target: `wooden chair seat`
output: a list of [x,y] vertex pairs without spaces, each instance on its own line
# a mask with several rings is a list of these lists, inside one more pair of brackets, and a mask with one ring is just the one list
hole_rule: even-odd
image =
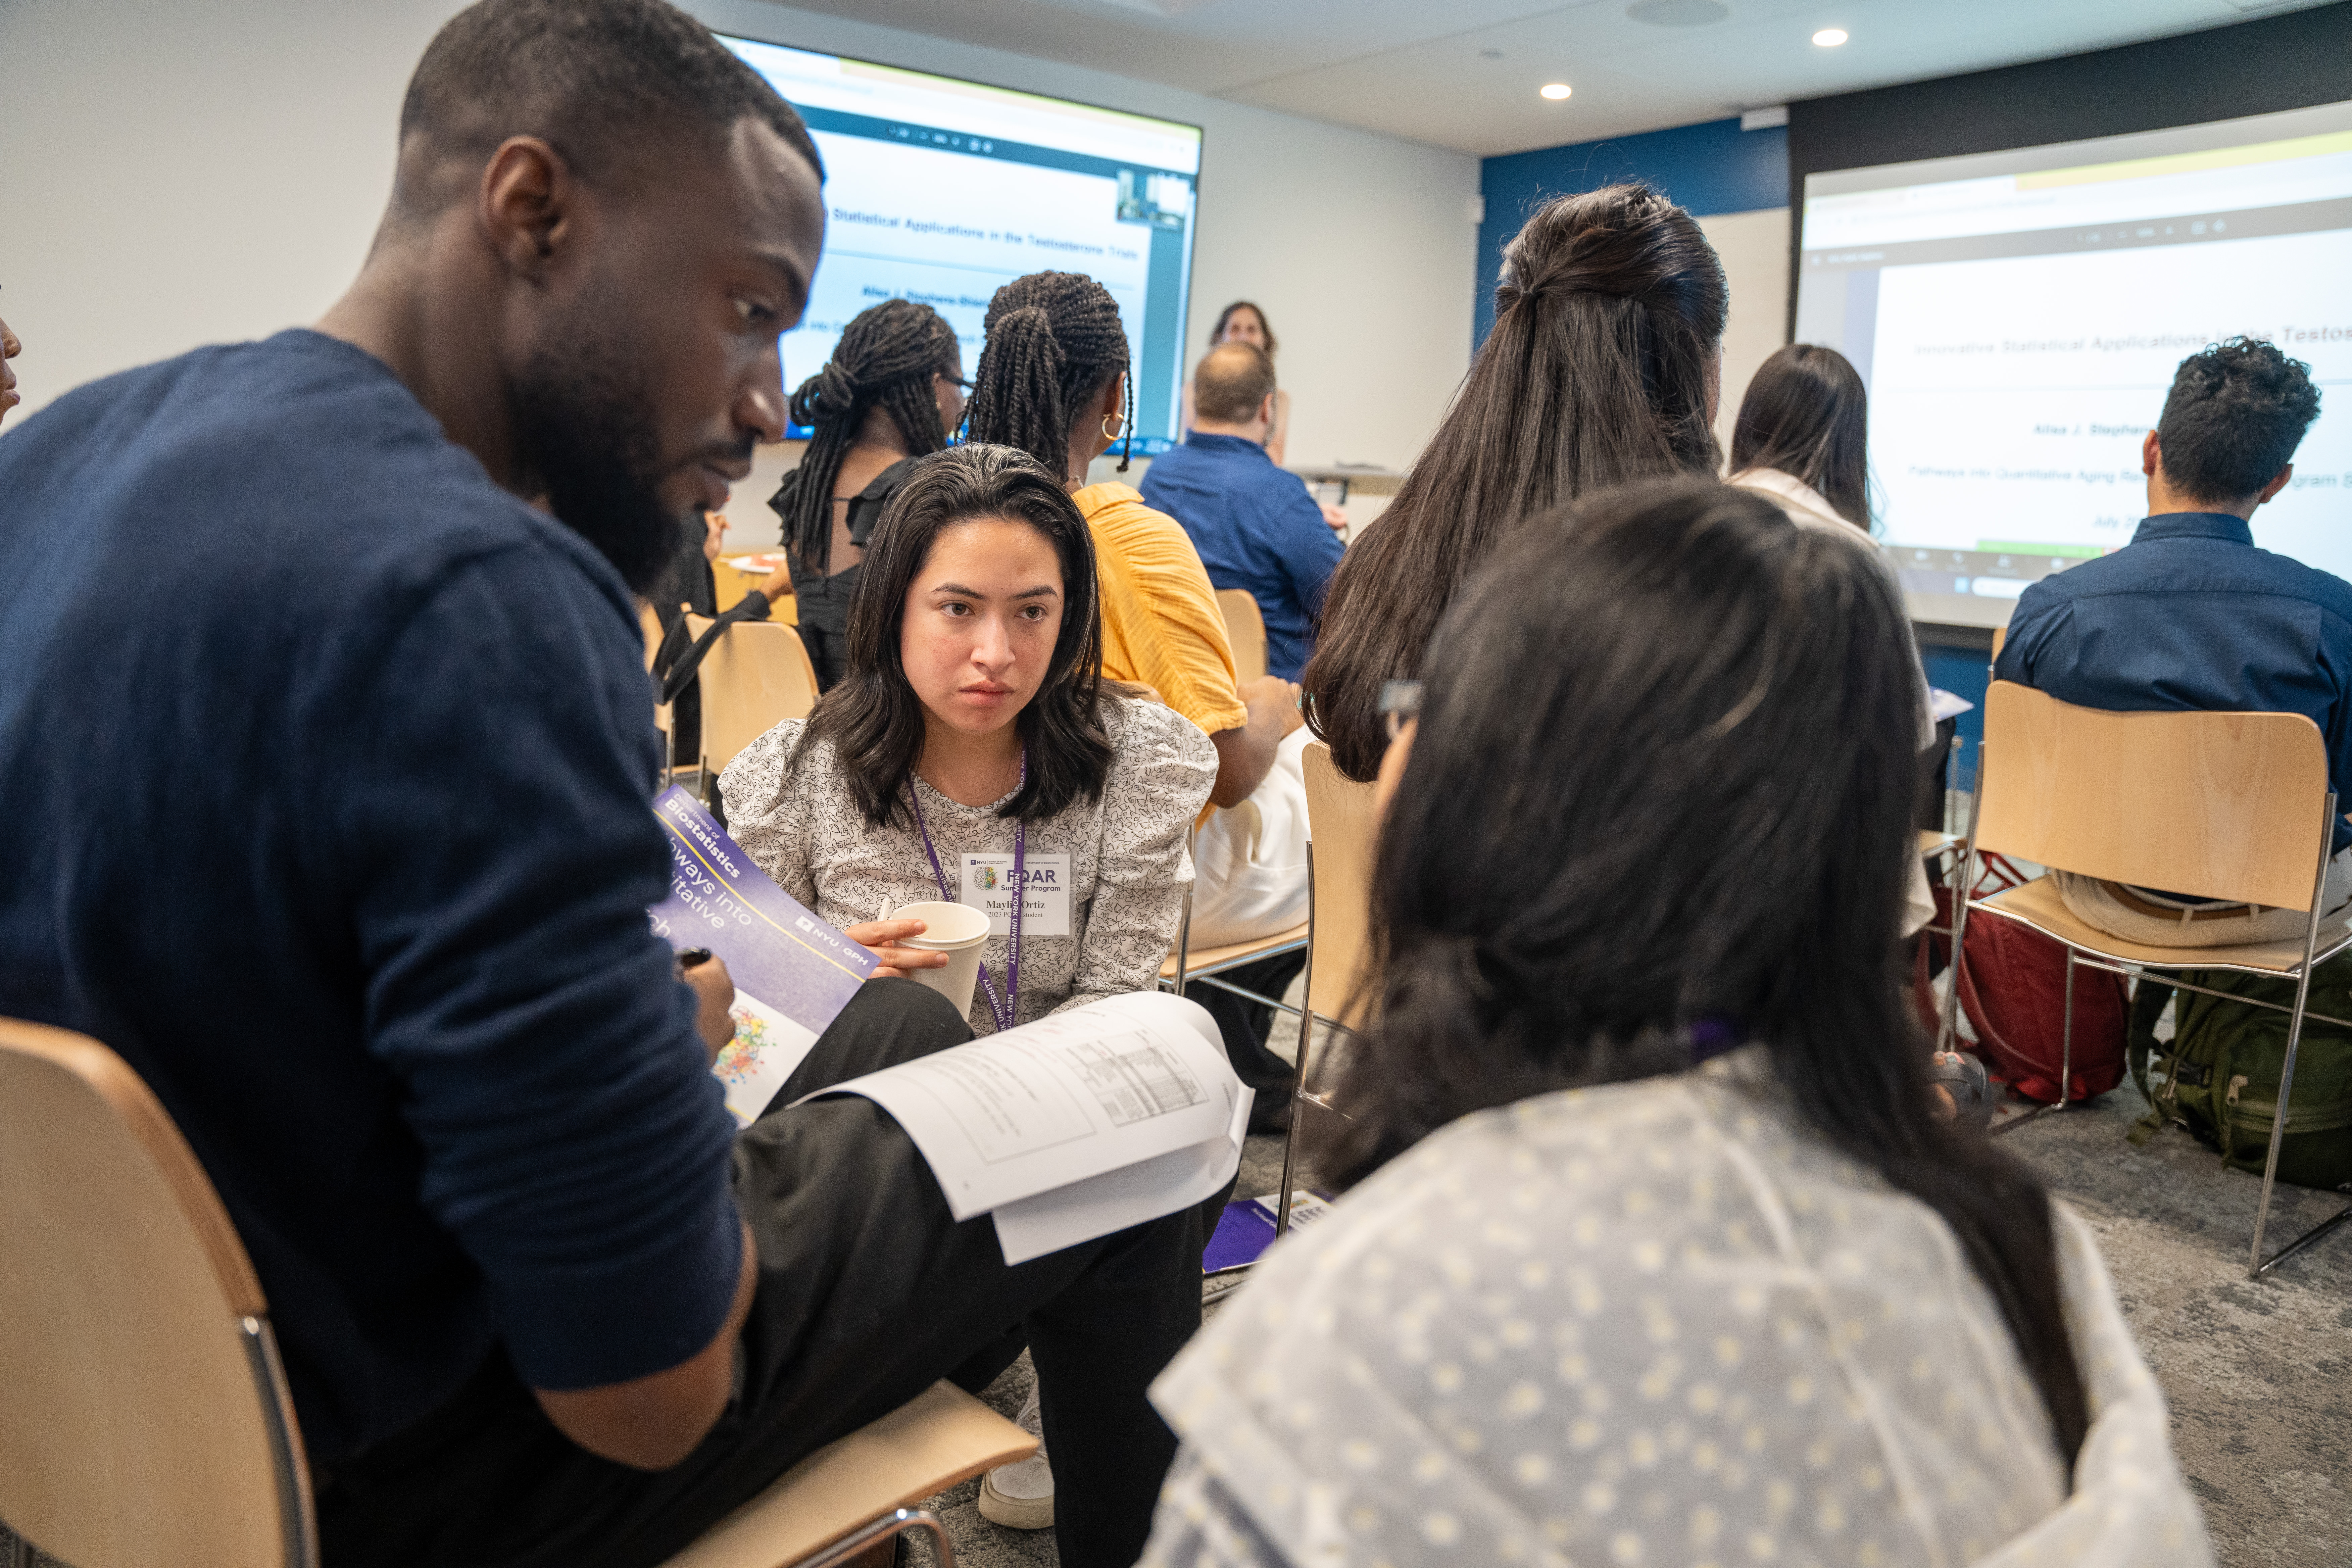
[[1029,1457],[1038,1440],[975,1398],[942,1381],[901,1408],[808,1456],[667,1563],[664,1568],[780,1568],[814,1554],[893,1509],[912,1504],[996,1467]]
[[[2132,942],[2082,921],[2063,903],[2053,876],[2044,876],[1971,903],[1973,910],[2017,921],[2095,958],[2155,969],[2211,969],[2273,975],[2292,975],[2302,963],[2304,943],[2299,937],[2270,942],[2216,947],[2155,947]],[[2316,962],[2323,962],[2352,944],[2352,925],[2340,924],[2332,930],[2322,929]]]
[[1237,684],[1246,684],[1265,677],[1267,672],[1267,640],[1261,610],[1253,596],[1244,590],[1218,590],[1214,595],[1223,616],[1235,665]]
[[[0,1254],[28,1285],[0,1295],[0,1513],[24,1538],[79,1568],[317,1568],[305,1454],[256,1273],[216,1191],[159,1100],[121,1058],[94,1040],[62,1030],[0,1017]],[[910,1524],[938,1531],[932,1516],[893,1512],[1034,1449],[1035,1439],[971,1396],[941,1382],[902,1407],[807,1457],[669,1562],[669,1568],[785,1568],[822,1553],[828,1563]]]
[[[1212,974],[1264,958],[1276,956],[1303,948],[1308,939],[1309,926],[1305,921],[1285,932],[1243,942],[1191,950],[1182,971],[1187,979]],[[1174,982],[1178,973],[1178,954],[1172,950],[1160,967],[1160,975],[1163,981]]]

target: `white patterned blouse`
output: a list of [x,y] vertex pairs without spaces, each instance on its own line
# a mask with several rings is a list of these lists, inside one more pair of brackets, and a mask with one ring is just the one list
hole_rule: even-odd
[[[1176,933],[1184,891],[1193,879],[1185,837],[1215,781],[1217,752],[1206,734],[1158,702],[1106,695],[1100,711],[1114,753],[1102,794],[1028,827],[1025,848],[1031,869],[1048,863],[1069,880],[1054,935],[1025,929],[1018,978],[1017,1023],[1113,994],[1152,989]],[[737,755],[720,776],[729,832],[782,889],[838,927],[881,918],[896,908],[941,897],[921,839],[911,827],[872,827],[859,813],[828,744],[817,744],[795,772],[786,767],[804,723],[793,719],[776,727]],[[1016,823],[995,814],[1002,802],[977,807],[960,805],[917,779],[913,785],[953,900],[959,900],[965,855],[1011,857]],[[982,962],[1002,988],[1010,942],[1000,933],[983,944]],[[969,1021],[978,1035],[995,1029],[985,994],[976,990]]]
[[2070,1483],[2043,1408],[1997,1309],[1939,1216],[1799,1130],[1752,1047],[1685,1075],[1540,1097],[1465,1118],[1426,1139],[1349,1194],[1324,1221],[1288,1238],[1154,1385],[1151,1396],[1184,1442],[1163,1493],[1142,1568],[1483,1564],[1635,1568],[1709,1564],[2180,1568],[2211,1563],[2200,1516],[2174,1461],[2161,1395],[2134,1345],[2089,1233],[2068,1209],[2054,1208],[2064,1304],[2095,1418]]

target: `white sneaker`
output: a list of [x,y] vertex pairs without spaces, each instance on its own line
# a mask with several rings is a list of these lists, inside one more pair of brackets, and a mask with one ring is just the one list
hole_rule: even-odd
[[1054,1525],[1054,1480],[1042,1436],[1042,1421],[1037,1387],[1034,1384],[1015,1419],[1015,1424],[1040,1439],[1039,1447],[1031,1458],[991,1469],[983,1479],[977,1501],[982,1517],[1003,1527],[1024,1530],[1045,1529]]

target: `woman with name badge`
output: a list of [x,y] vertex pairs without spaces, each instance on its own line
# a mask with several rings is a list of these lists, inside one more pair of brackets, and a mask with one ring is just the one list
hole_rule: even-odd
[[[986,916],[968,1018],[982,1036],[1103,996],[1153,988],[1192,877],[1184,835],[1212,788],[1218,755],[1204,733],[1168,709],[1102,682],[1095,563],[1087,527],[1060,482],[1023,452],[970,444],[917,461],[871,534],[847,624],[846,674],[806,718],[781,724],[737,756],[720,780],[733,836],[779,886],[837,926],[881,920],[911,904],[961,904]],[[946,948],[964,947],[953,921],[935,920],[881,955],[908,975],[938,985],[952,969]]]

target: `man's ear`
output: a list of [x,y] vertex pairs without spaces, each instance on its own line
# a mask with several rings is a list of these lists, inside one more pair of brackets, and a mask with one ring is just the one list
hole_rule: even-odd
[[2291,462],[2284,467],[2255,496],[2253,505],[2257,507],[2272,500],[2285,488],[2291,479],[2294,468]]
[[2161,448],[2158,433],[2151,429],[2143,441],[2143,475],[2153,478],[2159,474],[2161,468]]
[[1262,421],[1270,431],[1276,420],[1276,393],[1269,392],[1263,400],[1255,416],[1257,420]]
[[491,244],[510,270],[528,279],[544,275],[573,226],[571,209],[580,188],[563,158],[548,142],[535,136],[515,136],[501,143],[484,166],[478,195],[478,216]]

